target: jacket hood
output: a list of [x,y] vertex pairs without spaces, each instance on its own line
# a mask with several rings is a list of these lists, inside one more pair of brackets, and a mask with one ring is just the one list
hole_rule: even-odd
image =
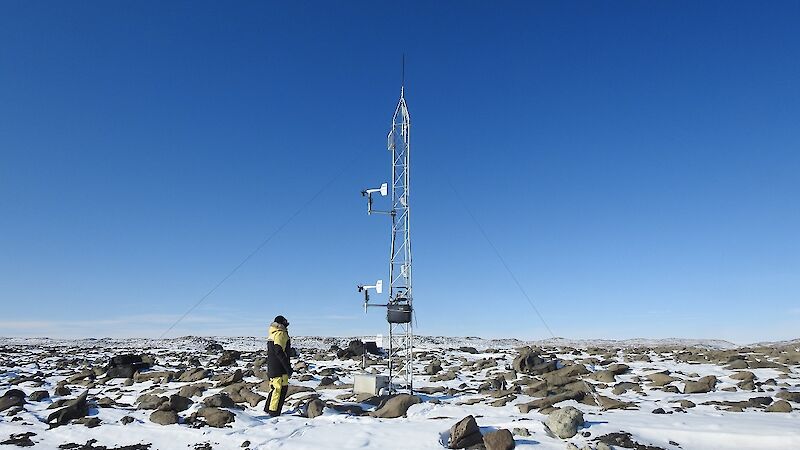
[[274,322],[270,325],[269,330],[269,338],[274,340],[274,335],[281,332],[289,334],[288,333],[287,328],[283,325],[276,322]]

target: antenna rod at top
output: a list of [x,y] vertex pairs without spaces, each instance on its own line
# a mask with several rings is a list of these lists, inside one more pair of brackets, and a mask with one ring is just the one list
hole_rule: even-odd
[[404,88],[404,82],[405,64],[405,53],[403,53],[402,56],[402,65],[401,84],[401,88]]

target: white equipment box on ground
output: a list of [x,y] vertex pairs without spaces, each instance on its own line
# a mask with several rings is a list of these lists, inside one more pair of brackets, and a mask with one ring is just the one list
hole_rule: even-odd
[[363,374],[355,374],[353,388],[354,393],[364,393],[374,395],[378,395],[381,389],[387,387],[389,381],[388,376],[383,375]]

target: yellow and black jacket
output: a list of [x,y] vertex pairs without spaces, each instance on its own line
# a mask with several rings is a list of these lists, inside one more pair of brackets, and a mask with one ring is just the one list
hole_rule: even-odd
[[274,322],[269,326],[268,351],[268,376],[272,378],[291,374],[291,367],[289,358],[290,350],[290,341],[287,329],[284,325]]

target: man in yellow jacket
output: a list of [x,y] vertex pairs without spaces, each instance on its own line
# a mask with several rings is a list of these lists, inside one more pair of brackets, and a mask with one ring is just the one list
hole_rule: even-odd
[[271,390],[267,398],[265,406],[265,411],[273,417],[279,416],[281,412],[286,396],[288,385],[288,380],[291,376],[292,370],[289,358],[290,350],[290,341],[288,333],[289,323],[284,316],[278,315],[269,328],[267,370],[270,380]]

